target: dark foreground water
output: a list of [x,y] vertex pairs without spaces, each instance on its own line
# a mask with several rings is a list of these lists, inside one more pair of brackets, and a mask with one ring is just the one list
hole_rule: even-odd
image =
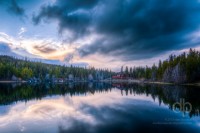
[[200,88],[196,87],[192,87],[161,85],[149,85],[127,84],[116,84],[94,83],[70,83],[72,84],[58,85],[32,85],[4,84],[0,84],[0,133],[18,133],[22,132],[29,133],[127,133],[139,132],[148,133],[163,132],[170,133],[200,133],[200,118],[199,114],[200,104]]

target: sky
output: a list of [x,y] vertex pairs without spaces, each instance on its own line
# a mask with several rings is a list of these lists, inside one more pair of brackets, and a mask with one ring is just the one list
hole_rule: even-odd
[[93,66],[99,68],[109,68],[113,70],[118,70],[122,65],[131,66],[143,66],[147,65],[151,66],[153,63],[157,63],[159,59],[164,60],[168,58],[169,54],[179,54],[184,51],[188,51],[189,48],[193,48],[200,49],[200,0],[169,0],[165,1],[159,0],[43,0],[0,0],[0,55],[8,55],[20,58],[27,58],[31,60],[36,60],[52,64],[83,66]]

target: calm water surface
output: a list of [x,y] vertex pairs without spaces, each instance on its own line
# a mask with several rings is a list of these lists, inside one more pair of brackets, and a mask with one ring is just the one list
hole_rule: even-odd
[[[29,133],[115,133],[150,132],[155,133],[153,132],[200,133],[200,118],[198,110],[200,110],[200,88],[196,87],[175,86],[163,85],[149,85],[127,84],[116,84],[94,83],[69,83],[71,84],[59,85],[53,85],[45,84],[41,85],[11,84],[0,84],[0,133],[22,133],[20,132]],[[186,111],[178,105],[175,111],[173,107],[174,103],[179,102],[181,98],[184,103],[189,103],[193,106],[191,111]],[[189,106],[184,108],[189,110]]]

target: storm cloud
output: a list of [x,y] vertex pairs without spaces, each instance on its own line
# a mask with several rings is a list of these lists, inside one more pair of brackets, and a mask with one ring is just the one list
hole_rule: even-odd
[[12,13],[16,15],[22,16],[25,15],[25,10],[21,7],[20,7],[16,1],[17,0],[11,0],[10,4],[8,8],[8,10]]
[[87,33],[91,23],[90,23],[92,18],[91,17],[91,13],[93,12],[89,11],[96,5],[97,1],[98,0],[88,0],[84,1],[82,0],[78,0],[68,1],[70,0],[65,1],[61,0],[57,0],[53,5],[42,6],[41,9],[40,13],[36,15],[35,16],[34,14],[32,19],[35,24],[38,24],[43,18],[53,20],[58,20],[59,24],[59,31],[60,33],[64,31],[62,30],[69,30],[73,35],[77,37],[82,36],[82,35]]
[[23,16],[24,18],[25,14],[25,9],[21,6],[20,5],[17,0],[0,0],[0,5],[2,9],[6,9],[7,12],[14,15],[22,17]]
[[85,56],[97,53],[100,54],[119,57],[124,60],[133,60],[153,57],[167,51],[188,48],[196,45],[198,42],[191,43],[187,36],[197,30],[199,25],[200,19],[199,15],[200,11],[200,5],[198,0],[185,1],[181,0],[169,0],[165,1],[157,0],[89,0],[85,1],[79,0],[67,1],[61,0],[57,0],[55,3],[42,6],[39,13],[34,14],[32,19],[35,24],[39,24],[43,20],[58,21],[59,32],[70,31],[75,39],[89,36],[94,34],[100,36],[89,44],[85,44],[78,48],[77,50],[81,56]]

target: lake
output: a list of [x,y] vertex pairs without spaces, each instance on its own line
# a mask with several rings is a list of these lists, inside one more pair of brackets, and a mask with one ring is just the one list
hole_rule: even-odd
[[18,84],[0,84],[0,132],[3,133],[81,133],[119,133],[148,132],[152,133],[157,132],[167,133],[171,132],[182,133],[200,133],[200,117],[199,113],[200,107],[200,87],[190,86],[160,85],[113,83],[68,83],[66,84],[42,84],[38,85]]

